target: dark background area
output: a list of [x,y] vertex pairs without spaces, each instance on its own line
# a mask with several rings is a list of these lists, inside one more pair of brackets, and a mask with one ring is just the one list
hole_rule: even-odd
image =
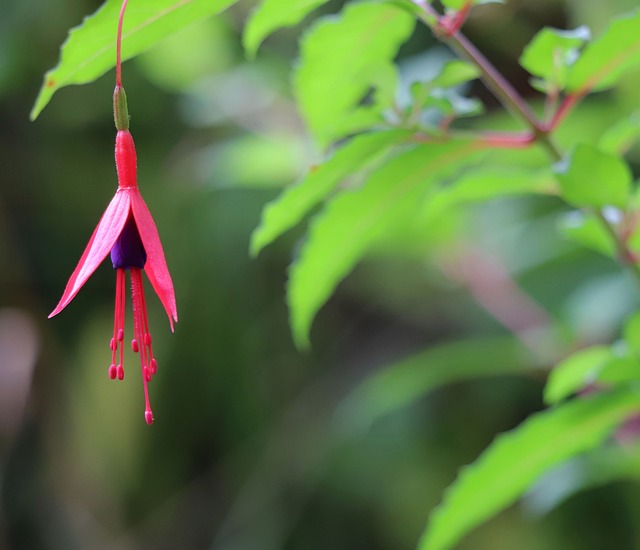
[[[503,336],[507,331],[477,304],[467,290],[447,278],[418,243],[399,254],[383,250],[363,263],[341,286],[314,323],[311,352],[299,353],[291,342],[285,298],[286,270],[303,229],[296,229],[251,260],[248,243],[263,205],[319,158],[304,131],[291,96],[289,77],[301,28],[282,30],[268,40],[255,62],[244,59],[239,35],[251,6],[246,2],[219,17],[182,32],[122,68],[138,153],[139,185],[159,228],[176,291],[180,321],[171,335],[162,307],[147,287],[150,319],[159,372],[149,388],[156,421],[150,429],[143,421],[143,395],[134,354],[127,352],[125,382],[108,380],[115,278],[108,261],[100,267],[67,309],[53,320],[47,319],[99,218],[116,189],[111,102],[113,71],[91,84],[61,90],[34,123],[28,117],[45,71],[55,64],[67,31],[99,6],[99,1],[2,1],[0,11],[0,547],[19,549],[155,549],[184,548],[224,550],[413,549],[431,511],[461,466],[474,460],[498,433],[511,428],[542,407],[542,376],[501,377],[451,385],[377,420],[365,430],[345,431],[339,405],[369,373],[426,347],[463,338]],[[553,200],[502,200],[470,214],[477,230],[466,241],[501,239],[503,258],[523,287],[549,314],[588,340],[610,341],[634,304],[627,279],[615,264],[565,243],[554,228],[562,206]],[[477,530],[459,546],[466,550],[639,549],[638,514],[640,495],[634,483],[621,483],[578,494],[544,516],[518,504]],[[544,24],[569,28],[588,23],[597,34],[612,16],[636,7],[636,1],[518,1],[479,9],[464,30],[526,96],[538,101],[517,61],[523,46]],[[593,135],[638,104],[636,75],[615,92],[597,96],[575,115],[567,130]],[[429,33],[421,28],[402,50],[401,60],[437,47]],[[491,111],[501,109],[480,85],[474,89]],[[498,112],[488,118],[501,126],[504,117]],[[332,1],[323,11],[337,11],[341,3]]]

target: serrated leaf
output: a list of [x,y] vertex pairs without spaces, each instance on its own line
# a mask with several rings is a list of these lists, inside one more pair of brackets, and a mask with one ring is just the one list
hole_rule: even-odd
[[600,220],[593,216],[579,211],[574,211],[565,214],[560,220],[559,224],[559,228],[562,234],[569,239],[585,247],[610,257],[615,257],[617,253],[617,245],[612,236],[603,226]]
[[264,0],[251,14],[246,24],[243,35],[243,41],[245,49],[249,57],[254,57],[264,39],[278,29],[296,25],[301,21],[311,12],[329,0]]
[[603,367],[613,356],[609,346],[594,346],[579,351],[557,364],[553,369],[550,374],[544,390],[544,400],[548,405],[555,404],[583,389],[589,384],[595,382],[598,374]]
[[[411,34],[416,21],[408,14],[393,6],[377,3],[348,4],[340,15],[320,18],[301,40],[301,59],[294,76],[294,88],[303,117],[320,146],[324,148],[336,139],[374,126],[382,122],[382,112],[391,106],[396,89],[397,75],[393,60],[399,47]],[[348,52],[354,52],[346,62],[344,55]]]
[[575,400],[532,416],[517,428],[498,437],[473,464],[463,469],[457,479],[447,491],[441,505],[433,512],[429,524],[418,545],[418,550],[445,550],[450,548],[472,529],[513,503],[546,471],[566,460],[596,447],[606,439],[615,427],[640,407],[640,392],[637,388],[627,387],[611,392]]
[[634,13],[614,19],[604,33],[586,47],[582,54],[570,71],[567,87],[570,92],[585,93],[591,90],[601,90],[611,86],[627,71],[640,63],[640,10]]
[[251,254],[255,256],[268,244],[301,221],[306,214],[330,193],[346,178],[356,174],[381,158],[388,153],[390,147],[403,143],[411,137],[412,133],[404,130],[390,130],[388,131],[374,132],[357,136],[335,152],[333,156],[318,167],[313,168],[301,182],[285,190],[276,199],[265,206],[260,224],[253,233],[251,239]]
[[466,161],[470,161],[477,152],[487,148],[484,143],[465,141],[454,141],[445,143],[433,143],[417,145],[390,160],[378,170],[357,190],[342,193],[332,200],[312,222],[308,236],[297,259],[291,266],[288,294],[293,335],[297,345],[305,349],[309,343],[309,331],[312,320],[320,307],[324,304],[340,281],[362,257],[376,240],[396,219],[395,215],[409,205],[417,204],[429,186],[436,178],[455,171]]
[[619,157],[603,152],[590,144],[579,144],[569,157],[568,162],[557,165],[556,173],[561,186],[562,196],[569,202],[580,207],[594,207],[599,208],[610,205],[621,207],[625,206],[630,192],[632,177],[628,165]]
[[560,30],[547,27],[538,32],[524,50],[519,63],[531,74],[541,79],[545,83],[541,86],[546,90],[554,88],[561,90],[565,87],[569,69],[578,57],[578,51],[590,37],[590,31],[585,25],[573,30]]
[[[90,82],[98,78],[115,66],[117,22],[122,0],[108,0],[93,15],[86,17],[81,25],[72,29],[62,47],[58,65],[46,73],[43,84],[30,115],[31,121],[35,119],[50,100],[56,91],[65,86]],[[194,22],[218,13],[233,4],[237,0],[137,0],[129,4],[123,26],[122,49],[122,59],[126,60],[148,49],[167,36]]]
[[618,155],[623,155],[636,143],[640,140],[640,112],[637,111],[622,119],[603,133],[598,143],[598,147],[601,151]]
[[458,381],[503,375],[523,374],[534,368],[535,361],[528,350],[514,337],[466,340],[447,343],[432,347],[390,366],[385,367],[368,378],[355,389],[340,406],[338,413],[341,430],[348,432],[357,432],[366,429],[381,417],[407,406],[435,389]]

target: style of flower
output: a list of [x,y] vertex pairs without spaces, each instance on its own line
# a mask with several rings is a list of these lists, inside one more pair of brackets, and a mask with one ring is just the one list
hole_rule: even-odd
[[78,264],[70,278],[60,301],[49,317],[57,315],[69,304],[106,256],[110,254],[113,266],[116,271],[116,292],[113,336],[110,343],[112,358],[108,373],[111,379],[124,379],[123,354],[126,290],[126,270],[130,273],[133,314],[134,336],[131,345],[134,352],[140,354],[145,401],[145,419],[148,424],[153,423],[153,414],[149,403],[148,384],[157,370],[157,363],[153,355],[142,276],[143,270],[167,313],[172,332],[173,322],[177,322],[177,310],[173,285],[155,223],[137,185],[135,144],[128,128],[129,120],[124,89],[118,83],[114,93],[114,114],[117,130],[115,154],[118,182],[118,189],[99,222]]

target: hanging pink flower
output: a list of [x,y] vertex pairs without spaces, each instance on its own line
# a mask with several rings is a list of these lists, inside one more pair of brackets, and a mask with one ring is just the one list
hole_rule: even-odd
[[48,317],[56,316],[69,304],[106,256],[110,254],[116,274],[116,290],[114,331],[110,344],[112,359],[108,372],[111,378],[124,379],[123,358],[124,324],[125,320],[126,271],[130,272],[133,312],[134,337],[131,343],[133,351],[140,354],[145,398],[145,419],[148,424],[153,423],[153,414],[150,407],[147,385],[158,368],[152,349],[152,339],[149,329],[142,273],[143,269],[167,314],[173,332],[173,322],[177,320],[177,309],[173,285],[155,223],[141,195],[137,185],[135,144],[128,128],[128,114],[124,90],[119,83],[114,91],[114,112],[117,130],[115,156],[118,179],[118,189],[99,222],[76,268],[70,277],[60,302]]

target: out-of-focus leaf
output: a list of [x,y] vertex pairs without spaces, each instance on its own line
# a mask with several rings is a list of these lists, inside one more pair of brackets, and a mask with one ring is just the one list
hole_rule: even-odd
[[365,134],[355,137],[347,144],[335,152],[333,156],[318,167],[314,167],[300,183],[287,189],[278,197],[264,208],[260,225],[253,233],[251,241],[251,255],[257,255],[261,249],[300,221],[309,211],[334,190],[337,185],[346,178],[354,175],[379,160],[388,153],[390,147],[401,144],[410,138],[411,133],[404,130],[391,130]]
[[468,98],[461,95],[453,89],[435,88],[429,94],[423,102],[423,108],[437,108],[444,116],[451,117],[456,117],[471,116],[483,113],[484,108],[483,104],[476,98]]
[[600,90],[611,86],[626,72],[640,62],[640,10],[631,14],[620,17],[614,20],[603,34],[589,44],[573,66],[568,77],[567,87],[569,91],[582,93],[591,90]]
[[250,57],[254,57],[263,40],[273,32],[283,27],[292,26],[298,23],[314,9],[327,2],[327,0],[264,0],[252,13],[246,24],[243,36],[244,47]]
[[622,119],[603,134],[598,143],[598,147],[601,151],[618,155],[622,155],[628,151],[640,138],[640,112],[637,111]]
[[523,374],[534,368],[535,360],[522,344],[512,336],[499,338],[466,340],[447,343],[430,348],[376,372],[359,385],[346,399],[341,406],[337,417],[341,425],[341,429],[347,432],[360,431],[367,428],[381,417],[407,406],[435,389],[458,381],[503,375]]
[[640,312],[637,312],[626,321],[624,328],[624,337],[631,353],[640,359]]
[[600,220],[593,216],[580,211],[572,211],[562,216],[559,223],[559,228],[562,234],[571,240],[585,247],[596,251],[609,257],[615,257],[617,252],[617,246],[612,236],[603,226]]
[[532,416],[517,428],[498,437],[473,464],[463,469],[457,479],[447,491],[442,503],[435,510],[418,546],[418,550],[447,550],[472,529],[516,501],[544,472],[566,460],[596,447],[608,437],[612,430],[640,406],[640,391],[633,387],[625,387],[612,392],[575,400]]
[[582,26],[572,30],[560,30],[547,27],[540,30],[526,47],[520,59],[520,63],[529,73],[540,78],[544,81],[543,89],[547,90],[554,89],[564,90],[571,65],[578,59],[578,50],[591,37],[588,27]]
[[237,45],[237,39],[228,21],[221,17],[210,17],[188,26],[166,38],[138,57],[136,61],[153,83],[163,87],[173,92],[182,92],[192,87],[204,78],[223,71],[231,66],[235,61]]
[[590,452],[570,460],[545,474],[524,498],[524,503],[527,509],[539,515],[548,513],[579,492],[608,484],[615,481],[640,479],[640,447],[637,443],[632,446],[626,445],[612,445],[595,449]]
[[432,87],[450,88],[464,83],[477,78],[480,73],[477,67],[465,61],[455,59],[449,61],[443,65],[438,75],[429,82]]
[[463,175],[452,183],[438,190],[428,202],[426,208],[426,214],[432,215],[448,208],[467,203],[479,202],[503,196],[523,194],[553,194],[557,185],[550,171],[531,170],[497,167],[487,167],[485,168],[476,168]]
[[378,170],[357,190],[343,193],[334,198],[312,222],[307,239],[302,248],[299,256],[291,267],[288,294],[294,340],[301,349],[309,345],[309,331],[311,323],[318,310],[330,296],[336,286],[349,272],[381,234],[385,233],[395,220],[397,211],[403,213],[406,205],[416,204],[436,178],[449,174],[476,157],[475,153],[487,148],[483,143],[467,141],[453,141],[445,143],[420,144],[390,160]]
[[544,400],[549,405],[558,403],[567,397],[585,388],[588,384],[596,381],[598,373],[602,368],[612,357],[612,352],[608,346],[594,346],[575,353],[556,365],[551,372],[544,390]]
[[504,0],[442,0],[442,4],[446,7],[450,9],[459,10],[467,4],[478,5],[492,3],[504,3]]
[[[109,0],[92,15],[84,19],[81,25],[72,29],[61,49],[60,61],[57,66],[46,73],[43,84],[30,115],[32,120],[36,118],[57,90],[67,85],[91,82],[115,66],[116,50],[116,36],[118,17],[122,0]],[[237,0],[137,0],[129,4],[123,25],[122,48],[122,59],[126,60],[145,51],[170,34],[194,22],[218,13],[233,4]]]
[[294,88],[302,113],[311,132],[321,147],[325,147],[337,138],[372,127],[382,122],[382,112],[391,106],[396,89],[397,75],[393,60],[399,47],[411,34],[416,21],[404,11],[392,6],[379,3],[365,2],[347,5],[340,15],[322,18],[306,33],[301,42],[301,60],[294,77]]
[[302,171],[301,161],[304,157],[304,146],[297,135],[288,135],[262,136],[248,133],[227,141],[217,143],[202,155],[202,165],[206,180],[216,187],[240,187],[265,188],[282,187]]
[[594,207],[599,208],[610,205],[624,207],[629,195],[632,179],[631,172],[627,164],[620,158],[611,154],[603,152],[591,145],[582,143],[578,145],[571,154],[567,162],[557,165],[556,173],[561,186],[562,196],[569,202],[580,207]]

